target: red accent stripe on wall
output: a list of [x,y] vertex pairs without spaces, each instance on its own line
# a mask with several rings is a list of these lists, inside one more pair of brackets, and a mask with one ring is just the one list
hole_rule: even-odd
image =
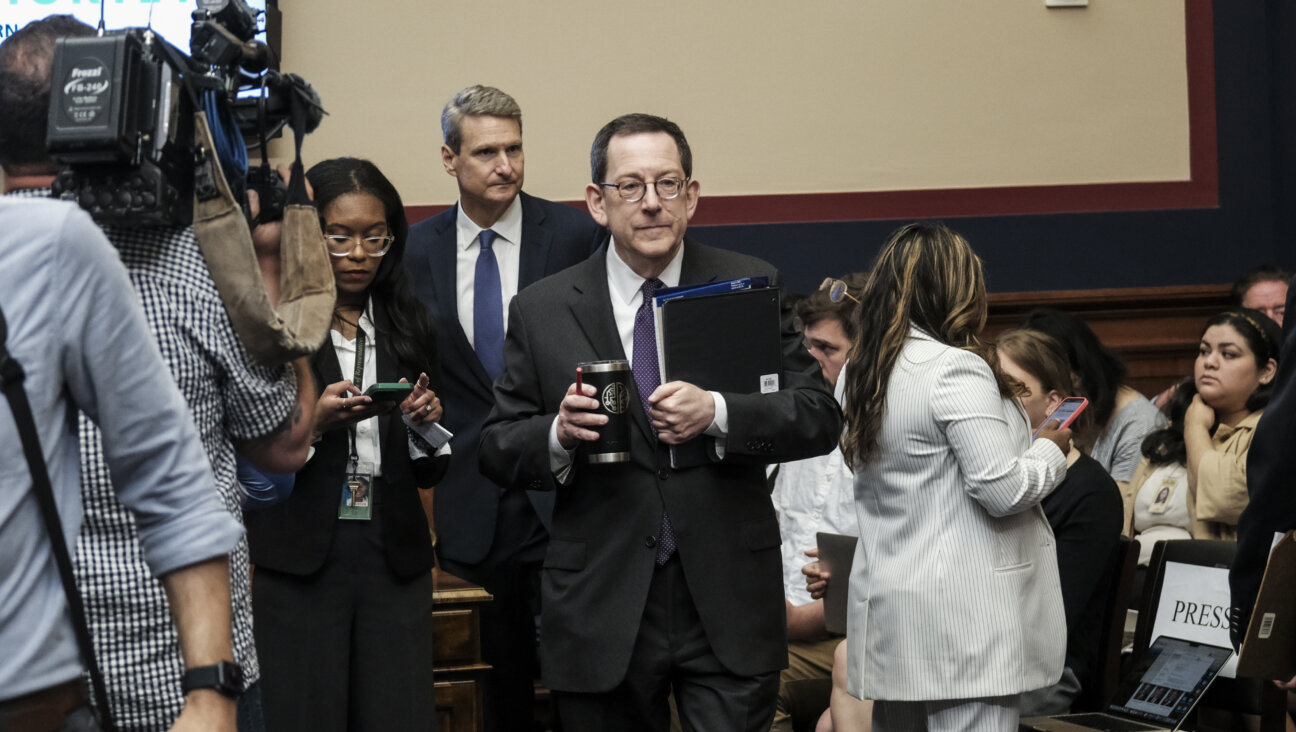
[[[691,226],[818,222],[950,217],[1104,212],[1206,208],[1219,206],[1212,0],[1185,0],[1185,21],[1190,160],[1190,180],[1129,183],[941,189],[893,191],[727,196],[702,196]],[[446,205],[406,207],[411,224],[447,209]],[[564,202],[585,209],[584,201]]]

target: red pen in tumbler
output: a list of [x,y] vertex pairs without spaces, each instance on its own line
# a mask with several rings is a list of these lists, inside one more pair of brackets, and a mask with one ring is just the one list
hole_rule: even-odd
[[576,390],[578,394],[583,395],[583,372],[582,368],[578,366],[576,369]]

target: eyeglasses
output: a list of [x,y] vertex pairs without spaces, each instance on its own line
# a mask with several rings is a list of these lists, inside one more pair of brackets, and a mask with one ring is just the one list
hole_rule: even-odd
[[[641,201],[646,193],[648,183],[640,181],[626,181],[618,183],[602,182],[599,186],[616,188],[623,201],[630,203]],[[662,178],[653,182],[657,197],[662,200],[670,200],[676,198],[681,194],[688,179]]]
[[353,242],[359,239],[362,248],[369,257],[381,257],[388,251],[394,242],[395,237],[390,235],[384,236],[377,236],[361,237],[354,235],[328,234],[325,238],[330,254],[335,257],[346,257],[355,249]]
[[818,289],[821,291],[827,291],[830,299],[834,303],[841,302],[844,296],[859,304],[861,300],[851,295],[845,282],[839,279],[829,277],[824,279]]

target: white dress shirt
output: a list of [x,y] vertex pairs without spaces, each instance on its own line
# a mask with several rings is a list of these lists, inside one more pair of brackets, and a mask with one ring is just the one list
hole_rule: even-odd
[[825,455],[780,465],[772,496],[778,516],[782,546],[785,597],[794,607],[812,603],[801,568],[813,560],[805,555],[805,551],[817,547],[817,532],[823,532],[854,536],[859,534],[854,499],[854,473],[845,466],[840,447]]
[[[373,467],[373,473],[375,477],[382,475],[379,427],[377,417],[371,417],[355,424],[356,453],[361,462],[369,462]],[[368,313],[372,308],[371,300],[357,322],[366,339],[362,382],[355,385],[363,392],[377,382],[377,362],[376,331]],[[329,334],[336,352],[343,379],[353,379],[355,373],[356,345],[355,340],[347,340],[338,330],[330,330]]]
[[[484,229],[468,218],[461,205],[457,208],[456,227],[456,299],[460,324],[469,343],[473,343],[474,332],[474,307],[476,264],[480,251],[480,233]],[[522,229],[521,197],[517,196],[499,219],[489,228],[498,234],[492,245],[499,268],[502,302],[501,316],[506,320],[509,304],[518,291]]]
[[[812,602],[801,570],[811,559],[803,552],[817,547],[817,533],[822,532],[859,537],[859,525],[856,513],[853,472],[846,465],[839,446],[825,455],[780,465],[771,497],[778,514],[783,562],[785,597],[793,606],[800,606]],[[843,403],[848,363],[842,369],[833,393],[839,403]]]

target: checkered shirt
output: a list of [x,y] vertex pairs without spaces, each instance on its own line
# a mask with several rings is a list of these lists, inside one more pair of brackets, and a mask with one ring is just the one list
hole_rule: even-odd
[[[286,420],[296,403],[296,382],[290,367],[266,368],[256,364],[236,336],[191,228],[133,229],[105,226],[103,231],[118,250],[142,303],[147,321],[162,354],[190,408],[227,509],[242,521],[242,491],[237,481],[233,440],[253,439],[275,431]],[[176,634],[164,590],[142,559],[134,517],[116,498],[96,427],[84,415],[80,416],[81,492],[85,510],[75,564],[98,659],[105,676],[117,726],[122,730],[167,730],[183,707],[180,680],[183,668]],[[253,637],[247,537],[242,538],[230,559],[234,653],[249,685],[260,677]]]

